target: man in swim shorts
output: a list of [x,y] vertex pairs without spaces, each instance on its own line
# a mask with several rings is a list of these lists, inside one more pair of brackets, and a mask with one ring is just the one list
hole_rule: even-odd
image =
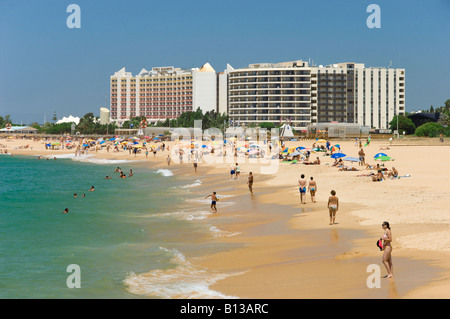
[[305,198],[306,196],[306,190],[307,182],[304,178],[305,176],[303,173],[301,176],[301,179],[298,181],[300,194],[300,200],[302,204],[306,204]]
[[212,208],[213,213],[217,213],[216,203],[218,199],[217,200],[216,192],[213,192],[212,194],[205,197],[205,199],[209,197],[213,198],[212,199],[211,206],[211,210]]

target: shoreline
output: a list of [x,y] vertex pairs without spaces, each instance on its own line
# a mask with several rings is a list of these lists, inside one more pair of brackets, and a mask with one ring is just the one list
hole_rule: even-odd
[[[228,237],[222,236],[217,241],[236,244],[241,243],[243,247],[203,257],[193,257],[191,262],[214,271],[230,272],[248,270],[241,274],[222,279],[212,285],[209,289],[241,298],[360,298],[397,298],[448,298],[450,289],[450,265],[448,219],[442,215],[448,211],[444,205],[448,195],[429,193],[433,185],[422,186],[431,178],[435,184],[444,172],[431,172],[416,164],[428,159],[431,154],[422,154],[411,166],[404,160],[408,158],[397,146],[421,147],[429,144],[414,146],[393,143],[388,152],[397,153],[395,164],[402,174],[410,170],[411,178],[373,183],[361,177],[356,178],[357,172],[339,172],[326,165],[329,161],[324,157],[321,167],[309,167],[302,165],[280,164],[279,172],[274,176],[255,176],[255,198],[248,200],[248,191],[244,181],[251,163],[242,164],[241,185],[227,183],[229,163],[217,164],[199,164],[199,174],[206,176],[201,185],[190,189],[194,192],[203,192],[214,187],[228,194],[233,194],[240,204],[221,209],[218,202],[219,214],[211,218],[211,222],[219,223],[219,228],[227,232],[240,234]],[[382,290],[369,290],[366,285],[368,263],[380,265],[382,275],[386,272],[381,262],[381,254],[375,246],[375,241],[381,233],[380,224],[385,219],[390,220],[394,234],[394,244],[393,259],[397,275],[394,280],[382,279]],[[311,205],[308,194],[306,206],[299,204],[296,182],[300,171],[305,171],[308,178],[312,174],[318,182],[317,203]],[[169,168],[159,153],[156,158],[142,159],[135,165],[144,165],[153,169],[168,168],[183,176],[193,176],[192,164],[172,164]],[[331,188],[336,188],[342,204],[337,216],[337,225],[329,226],[325,201]],[[133,160],[134,156],[122,153],[92,152],[88,154],[102,159]],[[14,154],[31,155],[70,154],[74,151],[46,151],[30,150],[14,150]],[[340,282],[331,284],[325,294],[321,291],[332,278],[327,277],[329,273],[342,276]],[[381,146],[385,147],[389,142],[374,140],[367,150],[377,152]],[[423,216],[419,210],[425,206],[436,212],[441,209],[441,215]],[[360,194],[377,193],[377,198],[352,198],[352,191]],[[352,148],[353,141],[342,141],[344,151]],[[350,287],[358,287],[359,295],[349,296]],[[450,153],[447,146],[443,151],[441,162]],[[293,145],[309,144],[313,141],[289,142]],[[348,271],[358,274],[357,279],[345,274]],[[415,179],[419,186],[411,185],[411,179]],[[273,214],[272,210],[291,212]],[[244,217],[242,210],[253,212]],[[339,251],[328,251],[331,247],[338,247]],[[408,281],[402,274],[407,274],[413,281]],[[299,211],[300,207],[311,209],[303,212]],[[413,193],[413,198],[405,198],[408,193]],[[397,207],[407,207],[407,213]],[[265,217],[257,222],[256,217]],[[327,178],[317,180],[315,176]],[[310,241],[320,243],[313,246]],[[427,250],[420,246],[425,243]],[[390,287],[385,288],[386,281]]]

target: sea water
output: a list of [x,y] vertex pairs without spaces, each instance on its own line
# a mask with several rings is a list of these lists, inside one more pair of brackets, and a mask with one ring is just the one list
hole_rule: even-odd
[[[214,226],[205,221],[210,213],[204,204],[192,204],[200,198],[189,191],[201,183],[199,179],[185,180],[176,177],[170,169],[150,169],[131,161],[98,160],[90,157],[78,158],[68,156],[46,159],[34,157],[0,155],[0,186],[0,298],[231,298],[209,289],[211,284],[232,274],[218,274],[195,266],[186,259],[185,251],[199,255],[221,249],[214,240],[218,233]],[[133,168],[133,176],[122,179],[113,171],[119,166],[127,174]],[[80,288],[69,288],[71,282],[80,282]],[[68,265],[76,265],[80,270],[75,273]],[[69,213],[63,214],[65,208],[69,208]],[[104,179],[107,174],[113,179]],[[90,193],[91,185],[95,190]]]

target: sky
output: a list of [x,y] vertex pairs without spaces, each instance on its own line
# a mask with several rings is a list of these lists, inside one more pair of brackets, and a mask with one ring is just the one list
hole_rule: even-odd
[[[0,116],[10,114],[14,123],[30,124],[36,122],[50,121],[55,111],[58,118],[71,115],[80,117],[90,112],[98,117],[100,107],[109,107],[110,76],[123,67],[134,75],[144,68],[148,69],[159,66],[173,66],[189,69],[209,62],[217,72],[223,71],[228,63],[235,68],[245,67],[251,63],[292,61],[300,59],[322,65],[351,61],[375,67],[397,67],[406,69],[406,111],[442,106],[445,100],[450,99],[450,0],[322,0],[308,1],[224,0],[158,1],[132,0],[128,1],[108,0],[0,0]],[[66,10],[70,4],[77,4],[81,10],[81,28],[68,28],[66,22],[71,13]],[[380,6],[381,28],[367,27],[367,18],[373,13],[366,10],[371,3]]]

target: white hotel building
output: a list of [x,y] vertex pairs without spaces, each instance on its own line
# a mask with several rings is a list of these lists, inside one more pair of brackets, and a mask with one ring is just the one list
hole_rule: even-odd
[[310,66],[307,62],[299,60],[290,62],[250,64],[247,68],[235,69],[228,64],[226,70],[217,74],[208,62],[199,69],[184,70],[172,67],[155,67],[150,71],[143,69],[136,77],[122,69],[111,76],[111,120],[121,123],[135,116],[144,116],[151,122],[161,121],[178,117],[184,112],[193,111],[200,107],[203,112],[211,111],[226,112],[234,124],[258,124],[264,122],[271,122],[277,124],[288,122],[297,130],[305,130],[310,125],[333,122],[346,123],[355,123],[375,129],[389,129],[389,123],[396,114],[405,114],[405,69],[365,67],[364,64],[350,62],[334,64],[326,66]]
[[149,122],[163,121],[167,119],[173,119],[188,111],[195,111],[199,106],[203,112],[217,109],[217,79],[215,70],[207,63],[199,69],[184,70],[172,67],[154,67],[150,72],[143,68],[138,75],[134,76],[123,68],[110,77],[111,111],[110,116],[112,121],[121,123],[137,116],[145,116]]
[[[387,129],[394,115],[405,113],[405,69],[367,68],[363,64],[351,63],[342,63],[325,66],[309,66],[306,61],[296,61],[271,64],[267,63],[251,64],[248,68],[236,69],[229,67],[222,73],[228,76],[228,102],[227,109],[231,120],[235,123],[246,124],[266,122],[272,122],[276,124],[288,121],[296,130],[305,130],[308,125],[327,122],[336,122],[355,123],[377,129]],[[221,104],[219,96],[219,109]]]

